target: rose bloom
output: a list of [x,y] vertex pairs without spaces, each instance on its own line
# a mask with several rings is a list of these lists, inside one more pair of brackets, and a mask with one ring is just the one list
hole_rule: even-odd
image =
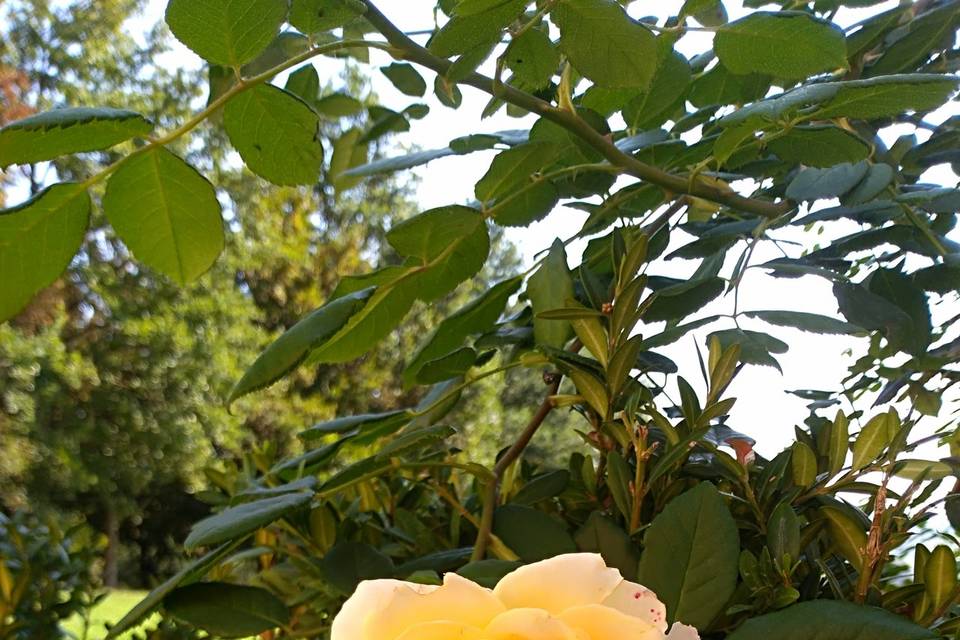
[[638,584],[625,580],[617,569],[608,568],[599,554],[579,553],[556,556],[547,560],[523,566],[503,577],[492,591],[454,573],[446,573],[442,587],[385,579],[362,582],[333,621],[331,640],[664,640],[698,640],[696,629],[676,622],[667,634],[666,609],[653,592]]

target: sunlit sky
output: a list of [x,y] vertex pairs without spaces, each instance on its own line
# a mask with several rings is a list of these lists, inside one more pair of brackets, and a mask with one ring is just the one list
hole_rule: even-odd
[[[747,366],[728,392],[739,399],[727,424],[758,439],[757,451],[772,456],[793,439],[793,427],[807,416],[806,402],[784,391],[799,389],[837,390],[851,360],[848,349],[857,355],[866,347],[866,339],[813,335],[745,319],[742,327],[768,332],[789,342],[792,350],[778,357],[784,374],[767,367]],[[464,99],[460,110],[450,110],[439,103],[430,93],[424,101],[432,108],[428,118],[413,122],[410,131],[397,137],[397,145],[424,148],[445,147],[451,139],[473,133],[530,127],[534,118],[513,119],[502,112],[481,121],[480,115],[489,97],[469,87],[462,87]],[[741,310],[781,309],[814,312],[837,317],[837,305],[826,280],[814,277],[780,281],[756,269],[748,271],[742,286],[739,306]],[[493,155],[492,151],[437,160],[415,171],[420,183],[415,196],[423,209],[471,200],[474,184],[485,172]],[[587,214],[570,208],[558,208],[545,220],[526,229],[510,230],[507,236],[517,244],[527,265],[557,237],[568,238],[579,230]],[[379,8],[406,32],[433,28],[433,0],[380,0]],[[697,390],[705,388],[696,362],[695,339],[702,349],[708,332],[733,325],[731,320],[713,323],[661,351],[675,360]],[[385,53],[373,52],[372,83],[383,104],[399,110],[413,101],[397,91],[375,68],[391,61]],[[654,14],[661,18],[677,14],[682,0],[658,0],[632,3],[631,13],[636,17]],[[892,0],[867,9],[842,9],[834,19],[841,26],[850,26],[865,17],[898,5]],[[689,56],[710,49],[712,33],[691,32],[680,41],[677,49]],[[165,0],[151,0],[145,14],[130,23],[131,32],[138,34],[162,18]],[[656,274],[686,278],[696,269],[697,261],[674,260],[656,265]],[[178,45],[163,64],[197,67],[202,63],[195,54]],[[315,62],[322,79],[337,83],[343,62],[325,58]],[[955,186],[958,178],[941,165],[924,176],[925,181]],[[700,314],[731,313],[733,306],[732,295],[713,302]],[[782,255],[767,242],[757,249],[752,264],[758,264]],[[960,111],[955,103],[927,119],[935,124]],[[571,264],[577,265],[585,242],[574,242],[568,249]],[[830,236],[856,231],[854,224],[834,223],[829,229]],[[725,2],[732,20],[749,12],[738,2]],[[960,311],[953,302],[934,308],[935,316],[952,315]],[[802,232],[792,227],[774,234],[783,240],[800,239]],[[912,129],[902,128],[884,133],[888,142]],[[736,248],[729,253],[726,273],[740,254]],[[676,232],[673,241],[677,246],[692,238]],[[433,74],[424,70],[428,86],[432,88]],[[658,325],[644,331],[650,335],[660,330]],[[822,201],[817,207],[832,206],[836,202]],[[929,134],[917,131],[921,142]],[[675,398],[675,389],[668,389]]]

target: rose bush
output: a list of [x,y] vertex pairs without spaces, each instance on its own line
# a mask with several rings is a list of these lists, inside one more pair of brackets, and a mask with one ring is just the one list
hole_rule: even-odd
[[700,638],[694,628],[676,622],[667,634],[666,608],[649,589],[623,578],[617,569],[608,567],[599,554],[575,553],[562,555],[521,567],[505,576],[492,591],[454,573],[447,573],[441,586],[427,585],[388,579],[371,580],[362,582],[334,620],[331,640],[548,640],[609,640],[613,638],[691,640]]

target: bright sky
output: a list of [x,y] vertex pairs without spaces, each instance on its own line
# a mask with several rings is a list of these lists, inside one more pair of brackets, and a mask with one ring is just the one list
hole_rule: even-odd
[[[807,417],[806,402],[784,391],[800,389],[837,390],[852,359],[845,352],[852,348],[856,356],[866,347],[866,340],[808,334],[747,320],[742,327],[772,333],[793,345],[791,351],[778,357],[783,368],[783,376],[771,368],[747,366],[730,389],[730,394],[740,398],[728,424],[757,438],[759,452],[771,456],[793,440],[793,427]],[[451,139],[467,134],[530,127],[533,118],[513,119],[502,112],[481,122],[480,115],[488,96],[469,87],[462,87],[464,102],[459,110],[446,109],[430,93],[424,101],[432,108],[428,118],[413,122],[410,132],[399,137],[399,144],[426,148],[445,147]],[[837,317],[837,305],[827,281],[812,276],[787,281],[772,278],[757,270],[747,271],[740,298],[740,310],[780,309],[815,312]],[[471,200],[474,183],[484,174],[493,156],[492,152],[440,159],[416,171],[420,181],[417,197],[423,209]],[[510,231],[508,235],[519,246],[527,264],[556,237],[566,238],[577,233],[587,214],[568,208],[559,208],[545,220],[526,229]],[[434,0],[381,0],[379,8],[406,32],[432,28]],[[693,337],[689,336],[662,351],[675,360],[693,385],[702,391],[704,384],[698,372]],[[373,85],[385,105],[399,110],[411,103],[374,69]],[[632,4],[635,16],[654,13],[660,18],[678,13],[682,0],[661,0]],[[841,26],[852,25],[865,17],[899,4],[893,0],[862,10],[842,9],[834,19]],[[677,45],[680,52],[690,55],[710,49],[712,33],[690,33]],[[657,265],[657,275],[690,276],[698,264],[694,261],[676,260]],[[151,0],[145,16],[130,25],[135,33],[161,19],[166,0]],[[316,63],[321,76],[336,82],[343,63],[324,58]],[[200,58],[179,46],[167,64],[197,67]],[[952,185],[958,180],[949,170],[941,168],[924,177],[926,181]],[[731,313],[733,301],[730,295],[711,304],[701,313]],[[754,255],[754,265],[781,256],[776,250],[763,244]],[[719,322],[693,334],[702,350],[707,333],[728,326]],[[739,2],[725,2],[732,20],[748,13]],[[578,264],[584,243],[574,243],[569,250],[571,264]],[[936,123],[960,111],[956,105],[929,119]],[[373,52],[373,63],[378,66],[391,61],[383,52]],[[801,238],[796,229],[776,233],[785,240]],[[938,317],[958,313],[954,304],[951,309],[934,309]],[[857,229],[850,223],[848,230],[836,224],[829,231],[849,233]],[[677,246],[692,239],[677,233],[673,241]],[[735,248],[728,258],[727,273],[739,254]],[[434,77],[424,71],[430,88]],[[891,131],[891,140],[905,131]],[[833,202],[823,202],[819,206],[833,206]],[[658,327],[646,331],[656,334]]]

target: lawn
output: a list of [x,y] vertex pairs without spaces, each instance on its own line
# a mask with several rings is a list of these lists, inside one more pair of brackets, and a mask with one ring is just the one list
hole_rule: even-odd
[[[85,637],[83,620],[78,617],[71,618],[64,626],[67,631],[73,634],[79,640],[102,640],[106,634],[105,624],[114,623],[119,620],[145,596],[147,592],[126,590],[116,590],[110,592],[107,597],[98,604],[91,612],[89,628]],[[123,638],[130,638],[133,634],[124,634]]]

